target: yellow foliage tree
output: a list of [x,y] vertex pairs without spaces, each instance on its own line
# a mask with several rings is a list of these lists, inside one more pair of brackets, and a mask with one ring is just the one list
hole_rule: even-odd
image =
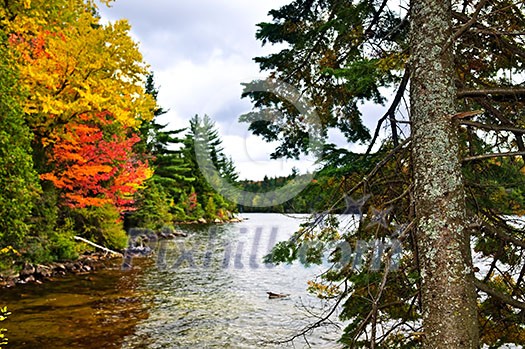
[[153,117],[154,101],[144,90],[144,82],[148,69],[136,44],[129,35],[130,25],[124,20],[102,25],[96,13],[96,8],[93,2],[80,0],[63,0],[55,1],[37,0],[20,3],[16,2],[1,9],[2,24],[8,33],[20,74],[20,81],[30,93],[24,104],[24,110],[28,116],[28,123],[45,146],[53,141],[53,137],[59,136],[63,125],[68,124],[86,113],[108,111],[121,127],[137,128],[143,120],[149,121]]

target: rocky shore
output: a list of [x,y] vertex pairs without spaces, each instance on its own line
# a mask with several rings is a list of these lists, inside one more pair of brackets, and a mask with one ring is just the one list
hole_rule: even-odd
[[0,287],[12,287],[18,284],[35,283],[39,283],[69,274],[76,274],[89,273],[98,270],[107,268],[110,264],[114,264],[115,259],[122,259],[122,257],[101,253],[94,253],[87,255],[83,255],[74,261],[56,262],[48,264],[37,264],[25,263],[19,272],[14,272],[9,275],[0,276]]
[[212,224],[233,223],[238,223],[243,221],[243,218],[233,217],[226,220],[222,220],[218,218],[217,218],[213,220],[207,220],[204,218],[200,218],[197,220],[192,221],[176,222],[176,225],[198,224]]
[[[57,262],[46,264],[37,264],[25,263],[21,268],[19,272],[13,272],[7,275],[0,275],[0,288],[9,287],[13,287],[18,284],[35,283],[42,283],[49,280],[69,274],[79,274],[90,273],[107,267],[115,264],[115,259],[123,260],[125,266],[126,257],[147,257],[153,252],[146,244],[153,238],[160,239],[173,239],[177,237],[186,237],[186,233],[171,229],[162,229],[158,232],[146,231],[153,233],[153,237],[147,233],[140,234],[134,238],[139,237],[140,243],[129,247],[123,251],[123,255],[107,253],[108,252],[97,252],[80,256],[77,260],[71,261]],[[225,221],[217,219],[211,221],[207,221],[203,218],[196,221],[180,222],[176,223],[182,225],[191,224],[210,224],[233,223],[242,222],[241,218],[234,217]]]

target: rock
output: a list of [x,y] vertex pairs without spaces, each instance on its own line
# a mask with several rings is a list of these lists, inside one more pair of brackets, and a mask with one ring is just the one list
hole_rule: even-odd
[[70,272],[74,271],[75,268],[74,263],[70,262],[64,265],[66,269],[66,272]]
[[207,223],[206,219],[202,218],[199,218],[197,222],[201,224],[207,224]]
[[37,265],[35,272],[36,276],[40,278],[46,278],[51,276],[52,274],[52,270],[50,267],[42,265]]
[[170,227],[166,226],[162,228],[158,234],[158,237],[162,239],[171,239],[175,238],[174,231],[174,229]]
[[229,221],[233,223],[243,222],[242,221],[242,220],[238,218],[234,217],[235,218],[231,218]]
[[59,273],[64,272],[64,274],[67,270],[66,266],[63,264],[59,263],[55,263],[54,267],[54,271]]
[[187,234],[181,231],[174,231],[173,235],[175,235],[177,237],[187,237]]
[[134,246],[136,247],[131,247],[126,249],[125,251],[125,255],[130,256],[147,256],[154,252],[153,251],[149,246]]
[[19,283],[26,283],[33,282],[35,281],[35,277],[33,275],[29,275],[29,276],[25,278],[20,280]]
[[214,221],[214,223],[219,224],[217,223],[222,223],[222,222],[219,218],[215,218]]
[[35,273],[35,269],[34,266],[28,263],[25,263],[24,266],[20,272],[20,276],[22,279],[34,274]]

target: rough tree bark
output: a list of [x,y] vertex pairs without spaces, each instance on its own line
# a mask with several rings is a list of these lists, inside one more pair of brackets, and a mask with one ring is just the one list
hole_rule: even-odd
[[478,348],[479,339],[477,319],[476,298],[467,228],[465,198],[459,155],[459,143],[454,120],[456,93],[451,45],[445,43],[453,36],[451,22],[451,0],[413,0],[411,5],[412,31],[411,90],[410,88],[415,188],[415,203],[418,237],[421,254],[421,264],[424,337],[424,347],[433,349]]

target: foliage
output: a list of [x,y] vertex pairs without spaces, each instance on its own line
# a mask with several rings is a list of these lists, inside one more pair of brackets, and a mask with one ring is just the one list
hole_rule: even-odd
[[[230,212],[234,212],[236,208],[234,203],[224,198],[218,199],[217,195],[225,194],[225,189],[216,177],[219,176],[230,184],[234,184],[238,177],[233,164],[232,160],[223,153],[222,142],[220,138],[214,122],[209,116],[200,117],[196,114],[190,121],[190,127],[189,132],[184,140],[184,147],[181,152],[189,166],[190,170],[189,174],[195,179],[192,183],[192,192],[187,193],[190,205],[187,208],[196,212],[202,207],[206,208],[207,204],[211,204],[210,199],[214,200],[215,204],[221,203],[221,206],[216,206],[215,212],[205,212],[208,218],[218,218],[217,211],[223,209]],[[198,163],[196,153],[198,149],[207,159],[207,161]],[[195,207],[191,207],[192,194],[199,204],[195,203]],[[214,209],[211,205],[209,209]]]
[[[69,207],[101,206],[109,204],[123,210],[133,202],[133,195],[144,181],[151,176],[148,164],[136,158],[133,152],[133,147],[139,140],[138,136],[133,134],[131,136],[115,134],[108,136],[97,126],[86,124],[68,124],[64,133],[54,144],[50,161],[54,170],[40,175],[41,179],[51,181],[57,188],[62,190],[64,198]],[[100,113],[96,118],[106,125],[112,122],[112,115],[105,113]],[[86,116],[85,120],[90,120],[91,116]]]
[[[94,1],[73,0],[44,1],[35,0],[20,2],[6,2],[0,9],[0,27],[7,37],[2,39],[2,77],[4,118],[0,120],[0,128],[6,130],[1,139],[7,155],[1,158],[11,162],[5,163],[0,178],[5,188],[12,188],[12,192],[5,190],[2,195],[16,195],[16,199],[0,198],[0,205],[15,204],[0,220],[0,226],[7,224],[17,229],[0,229],[0,244],[18,246],[25,259],[40,263],[56,259],[74,259],[79,251],[72,236],[86,234],[99,242],[115,248],[123,247],[125,238],[119,212],[133,208],[133,195],[152,174],[147,159],[136,146],[139,141],[139,127],[153,119],[154,99],[145,91],[144,84],[148,71],[136,44],[129,35],[130,27],[126,20],[101,25]],[[36,173],[43,181],[41,191]],[[9,213],[16,217],[16,222],[9,218]]]
[[[6,336],[5,335],[6,329],[0,328],[0,346],[9,344],[8,343],[8,340]],[[7,319],[7,315],[8,317],[11,313],[7,311],[7,307],[2,307],[4,308],[0,308],[0,322],[1,322]]]
[[158,230],[164,226],[172,223],[173,217],[171,210],[173,205],[173,200],[170,200],[163,186],[157,184],[155,180],[149,180],[144,188],[136,193],[135,198],[135,204],[137,209],[129,213],[128,221],[127,224],[131,227],[145,228],[153,230]]
[[122,219],[120,214],[116,207],[111,205],[104,206],[92,206],[73,210],[71,213],[75,222],[75,230],[82,232],[82,235],[89,240],[111,249],[118,250],[125,248],[127,245],[128,239],[124,229]]
[[29,219],[33,205],[40,189],[36,173],[33,167],[33,161],[31,155],[31,146],[32,134],[24,120],[20,103],[22,92],[18,86],[18,78],[16,73],[11,67],[12,62],[8,58],[5,35],[0,31],[0,93],[1,97],[0,103],[0,185],[2,189],[0,193],[0,247],[10,245],[19,246],[30,230]]

